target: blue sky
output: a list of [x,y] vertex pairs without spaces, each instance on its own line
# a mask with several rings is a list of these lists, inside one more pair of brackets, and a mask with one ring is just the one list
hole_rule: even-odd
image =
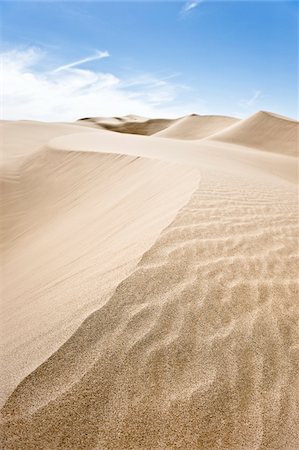
[[201,114],[222,114],[245,117],[259,110],[267,110],[292,117],[297,117],[297,90],[298,70],[297,57],[298,3],[289,1],[231,1],[192,0],[185,2],[176,1],[160,2],[154,1],[116,2],[89,1],[16,2],[1,2],[3,22],[2,39],[2,56],[4,63],[4,116],[9,119],[72,120],[82,116],[120,115],[129,113],[152,116],[177,116],[195,112]]

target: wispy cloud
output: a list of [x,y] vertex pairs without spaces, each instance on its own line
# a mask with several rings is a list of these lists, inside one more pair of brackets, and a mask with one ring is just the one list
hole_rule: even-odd
[[120,78],[117,74],[98,71],[77,67],[89,58],[78,61],[58,67],[55,71],[44,69],[43,63],[48,60],[48,55],[37,48],[30,48],[26,50],[12,49],[0,55],[3,68],[3,79],[0,83],[3,87],[3,115],[5,119],[12,120],[24,119],[54,121],[70,121],[81,117],[125,115],[131,113],[152,117],[157,116],[167,116],[171,117],[180,116],[194,110],[199,111],[202,107],[202,101],[194,98],[194,92],[190,100],[185,96],[187,91],[185,86],[181,85],[177,80],[172,80],[172,75],[161,77],[154,74],[142,74],[136,75],[132,78]]
[[183,16],[187,14],[194,9],[201,3],[204,1],[202,0],[189,0],[185,2],[181,10],[181,15]]
[[250,106],[251,106],[256,103],[256,102],[260,97],[262,93],[262,92],[258,90],[256,91],[255,91],[251,98],[247,101],[247,105]]
[[54,70],[53,72],[59,72],[65,70],[82,65],[82,64],[93,61],[109,57],[110,56],[108,51],[97,51],[95,54],[87,57],[59,67]]
[[255,105],[260,97],[261,97],[262,93],[260,90],[255,90],[250,98],[246,100],[242,100],[240,103],[240,107],[241,106],[244,108],[250,108],[250,107]]
[[263,96],[263,94],[261,90],[254,90],[251,95],[247,99],[243,99],[239,101],[237,107],[241,109],[239,109],[232,114],[236,116],[241,118],[245,117],[248,117],[248,114],[251,114],[255,112],[259,108],[258,106],[260,102],[260,100]]

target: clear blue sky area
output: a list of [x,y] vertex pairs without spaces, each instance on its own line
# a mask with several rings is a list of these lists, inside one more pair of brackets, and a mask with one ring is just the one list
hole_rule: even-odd
[[[3,51],[7,53],[14,50],[25,51],[31,48],[39,49],[45,55],[34,68],[35,75],[48,73],[62,66],[74,63],[74,67],[97,73],[112,74],[124,84],[143,77],[152,78],[178,91],[164,101],[186,110],[192,105],[199,112],[245,116],[258,110],[268,110],[292,117],[297,117],[298,95],[298,3],[294,1],[194,1],[184,2],[175,1],[161,2],[137,2],[86,2],[24,2],[1,2],[3,22],[2,31]],[[108,52],[110,57],[92,59],[97,51]],[[136,83],[136,93],[140,92],[142,83]]]

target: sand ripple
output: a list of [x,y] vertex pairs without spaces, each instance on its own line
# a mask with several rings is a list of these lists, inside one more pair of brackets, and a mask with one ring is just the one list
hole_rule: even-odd
[[17,387],[3,408],[5,448],[170,449],[293,449],[298,447],[296,406],[298,398],[296,386],[298,367],[298,282],[296,272],[298,265],[297,239],[298,227],[296,188],[292,184],[261,175],[225,174],[219,170],[203,171],[201,182],[191,198],[141,259],[133,273],[120,283],[106,304],[89,316],[67,342],[51,357]]

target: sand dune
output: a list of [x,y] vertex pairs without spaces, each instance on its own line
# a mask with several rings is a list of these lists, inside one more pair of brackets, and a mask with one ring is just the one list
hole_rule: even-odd
[[194,114],[181,118],[176,121],[163,130],[156,133],[157,136],[170,138],[177,139],[201,139],[207,137],[228,127],[239,121],[236,119],[231,117],[219,116],[202,116]]
[[62,136],[68,134],[80,133],[90,131],[90,129],[80,126],[76,123],[47,123],[32,121],[17,121],[19,122],[0,121],[0,129],[2,138],[1,165],[6,165],[15,166],[16,164],[20,164],[31,154],[38,150],[51,139],[57,136]]
[[177,140],[198,140],[207,139],[234,144],[287,155],[294,156],[298,156],[298,148],[299,126],[297,121],[268,112],[261,111],[246,119],[240,120],[232,117],[224,116],[203,116],[195,114],[176,119],[147,119],[143,117],[135,116],[127,116],[116,118],[96,118],[82,119],[78,123],[83,122],[90,124],[96,124],[99,128],[112,131],[129,134],[150,135],[157,137],[169,138]]
[[171,125],[176,122],[176,119],[149,119],[138,116],[131,115],[127,116],[110,118],[90,118],[82,119],[79,121],[84,121],[96,124],[99,128],[115,132],[133,134],[144,135],[148,136],[156,133],[167,128]]
[[210,138],[197,141],[169,139],[153,136],[149,139],[145,139],[144,136],[132,135],[109,132],[101,132],[101,136],[98,132],[93,130],[92,132],[81,134],[76,133],[71,135],[58,137],[49,141],[46,146],[48,150],[54,150],[58,151],[62,149],[69,151],[107,152],[115,154],[119,154],[119,149],[122,148],[122,153],[133,156],[148,157],[181,164],[190,164],[194,167],[201,168],[203,163],[210,165],[210,168],[220,165],[224,165],[226,170],[233,171],[242,170],[244,164],[266,174],[272,174],[279,177],[297,183],[297,160],[293,157],[261,150],[257,152],[255,148],[246,146],[217,141]]
[[143,253],[186,200],[197,184],[197,179],[192,179],[192,168],[150,160],[118,155],[41,151],[28,160],[22,167],[17,179],[6,179],[2,207],[3,216],[2,231],[4,235],[3,263],[4,293],[6,301],[2,309],[2,371],[4,395],[57,349],[91,311],[100,306],[111,293],[119,281],[130,273]]
[[[251,118],[228,126],[227,130],[215,134],[213,121],[207,121],[203,140],[198,135],[198,120],[183,120],[167,127],[165,133],[180,124],[176,139],[157,136],[138,136],[82,127],[86,132],[56,134],[57,130],[35,151],[14,167],[15,178],[6,180],[3,202],[5,244],[3,248],[5,299],[2,309],[4,366],[1,374],[4,384],[2,418],[3,448],[79,449],[294,449],[299,447],[297,409],[298,355],[298,204],[294,130],[298,123],[260,112]],[[133,121],[132,117],[118,122]]]
[[299,125],[297,121],[289,119],[285,117],[262,111],[244,120],[237,123],[231,127],[222,131],[210,138],[224,142],[243,145],[256,148],[279,153],[286,155],[298,156]]
[[100,128],[112,131],[123,133],[145,135],[154,135],[162,137],[177,139],[189,139],[191,140],[204,138],[222,130],[235,123],[239,120],[233,117],[217,116],[202,116],[195,114],[191,115],[175,119],[148,119],[143,117],[130,115],[128,116],[108,118],[90,118],[80,119],[78,123],[83,122],[91,124],[95,124]]

